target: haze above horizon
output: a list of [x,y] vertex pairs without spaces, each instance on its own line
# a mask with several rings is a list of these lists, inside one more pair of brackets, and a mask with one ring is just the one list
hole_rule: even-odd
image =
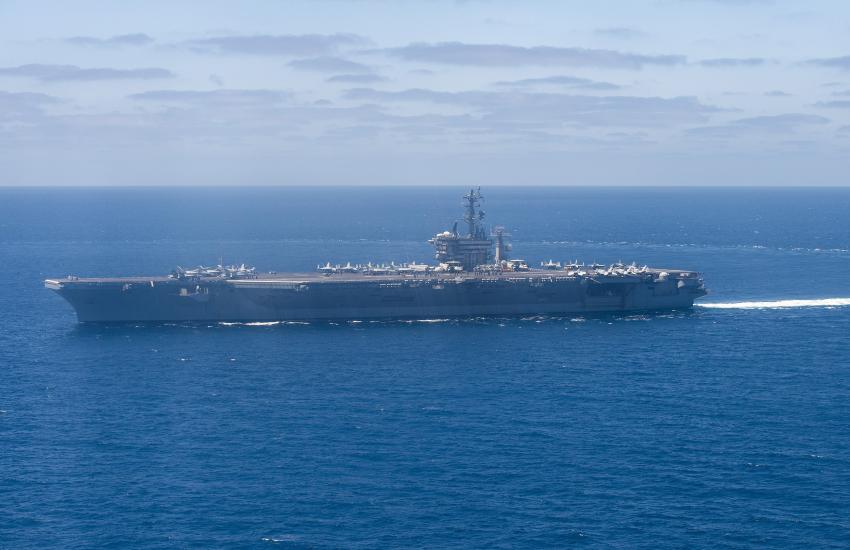
[[159,1],[132,4],[87,1],[75,2],[0,2],[0,144],[1,186],[88,185],[637,185],[846,186],[850,141],[850,3],[821,0],[801,4],[782,0],[681,0],[566,2],[328,0],[240,5],[222,1],[174,3]]

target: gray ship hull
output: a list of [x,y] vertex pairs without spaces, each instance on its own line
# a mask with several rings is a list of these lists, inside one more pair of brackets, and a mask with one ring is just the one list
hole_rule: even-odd
[[150,277],[81,279],[73,278],[45,280],[45,286],[57,292],[73,306],[80,322],[141,322],[226,321],[241,322],[431,318],[645,311],[691,308],[695,300],[706,293],[697,273],[672,270],[652,270],[635,276],[599,277],[568,276],[561,272],[534,270],[525,273],[406,276],[399,275],[379,277],[359,274],[324,276],[313,274],[267,274],[248,279]]

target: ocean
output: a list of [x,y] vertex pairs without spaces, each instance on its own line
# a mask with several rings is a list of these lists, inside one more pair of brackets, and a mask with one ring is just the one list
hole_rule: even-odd
[[261,548],[847,548],[850,528],[850,189],[484,188],[486,221],[504,226],[513,235],[514,255],[529,261],[629,262],[700,270],[711,292],[691,311],[653,314],[284,324],[77,325],[71,306],[41,286],[45,277],[165,274],[176,266],[245,262],[263,270],[310,270],[326,262],[431,261],[430,236],[449,226],[462,213],[458,188],[0,188],[0,548]]

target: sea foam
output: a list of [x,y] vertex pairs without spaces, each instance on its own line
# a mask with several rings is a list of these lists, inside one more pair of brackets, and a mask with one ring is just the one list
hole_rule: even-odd
[[776,309],[795,308],[818,307],[833,307],[850,306],[850,298],[824,298],[822,299],[800,299],[765,301],[750,301],[719,303],[703,303],[695,304],[697,307],[717,309]]

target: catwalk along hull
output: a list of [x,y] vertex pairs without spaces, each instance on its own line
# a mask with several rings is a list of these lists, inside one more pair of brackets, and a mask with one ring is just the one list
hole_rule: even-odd
[[138,278],[47,279],[44,286],[57,292],[73,306],[80,322],[276,321],[428,318],[643,311],[690,308],[696,298],[706,294],[697,273],[672,270],[651,270],[638,275],[609,277],[569,276],[562,272],[533,270],[523,273],[404,276],[399,275],[379,277],[360,274],[322,276],[314,274],[262,274],[250,279],[225,279],[218,277],[173,278],[167,277]]

